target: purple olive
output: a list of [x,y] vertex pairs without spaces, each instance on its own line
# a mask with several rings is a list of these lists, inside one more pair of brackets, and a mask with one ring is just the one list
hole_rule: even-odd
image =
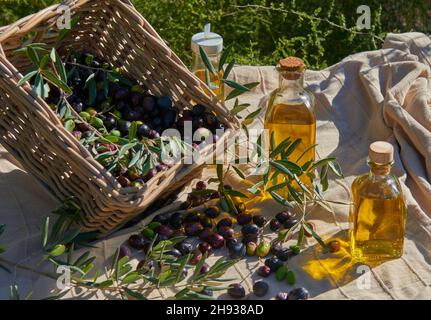
[[207,185],[205,181],[198,181],[196,185],[196,189],[199,190],[205,190],[207,187]]
[[288,300],[288,293],[286,292],[280,292],[276,295],[276,299],[279,300]]
[[185,232],[187,236],[196,236],[204,229],[201,224],[195,222],[193,223],[186,223],[184,226]]
[[215,249],[223,248],[225,240],[224,239],[220,234],[214,233],[211,235],[210,235],[207,242]]
[[284,211],[280,212],[274,217],[282,224],[290,218],[292,218],[294,215],[289,211]]
[[190,264],[193,265],[197,265],[200,261],[202,258],[202,253],[198,250],[196,250],[193,255],[189,261]]
[[157,170],[155,168],[151,168],[153,169],[150,169],[144,178],[144,182],[145,180],[146,182],[150,180],[156,176],[157,174]]
[[201,268],[200,273],[203,274],[208,273],[209,269],[210,271],[210,266],[206,263],[204,263]]
[[237,216],[237,221],[240,226],[246,225],[252,221],[253,217],[252,215],[246,213],[242,213]]
[[119,251],[119,257],[120,259],[126,256],[130,258],[132,256],[131,253],[130,249],[127,246],[121,245]]
[[262,276],[263,277],[268,277],[271,273],[271,269],[267,266],[266,265],[259,267],[259,269],[257,271],[258,275]]
[[212,254],[213,253],[213,249],[211,245],[210,244],[206,242],[203,242],[199,244],[198,248],[199,250],[202,254],[207,253],[208,256]]
[[275,232],[276,231],[278,231],[281,227],[281,223],[276,219],[272,219],[270,222],[270,229]]
[[200,232],[199,232],[198,236],[200,240],[205,241],[207,241],[212,234],[213,236],[214,232],[209,228],[205,228]]
[[223,227],[222,227],[218,230],[219,234],[223,236],[226,239],[230,239],[234,237],[235,235],[235,230],[230,227],[225,226]]
[[152,139],[156,139],[160,138],[160,134],[155,130],[150,130],[148,136],[148,138]]
[[143,237],[143,236],[136,234],[129,236],[128,242],[129,246],[137,250],[141,250],[143,248],[145,241]]
[[173,230],[167,226],[163,225],[159,225],[155,230],[156,233],[162,236],[171,237]]
[[121,176],[117,178],[117,180],[120,184],[121,186],[125,188],[130,186],[131,182],[129,179],[123,176]]

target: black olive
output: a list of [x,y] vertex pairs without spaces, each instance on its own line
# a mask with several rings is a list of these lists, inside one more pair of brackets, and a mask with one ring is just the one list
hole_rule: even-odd
[[283,267],[283,262],[279,259],[276,257],[270,257],[265,260],[265,265],[269,267],[271,270],[271,272],[276,272],[282,265]]
[[246,252],[246,247],[243,243],[239,242],[230,247],[229,250],[229,254],[230,258],[235,259],[242,258],[245,256]]
[[261,297],[265,296],[268,293],[269,287],[267,283],[263,281],[258,281],[254,283],[253,288],[253,292],[256,296]]
[[156,103],[155,98],[152,96],[145,96],[143,99],[142,106],[143,110],[148,113],[153,111],[155,109]]
[[220,215],[220,211],[218,207],[214,206],[207,208],[204,212],[206,216],[213,219],[218,217]]
[[197,104],[199,105],[195,105],[192,110],[193,115],[198,116],[202,116],[205,111],[205,107],[201,105]]
[[193,249],[193,245],[190,242],[184,241],[183,242],[176,244],[174,247],[181,252],[182,255],[186,255],[192,252],[194,248]]
[[144,247],[145,240],[144,240],[143,236],[136,234],[132,235],[131,235],[128,240],[128,244],[131,245],[129,246],[135,249],[140,250]]
[[183,221],[181,213],[180,213],[177,212],[172,214],[169,220],[169,224],[171,228],[176,229],[180,229],[182,225]]
[[171,108],[172,106],[172,102],[171,98],[166,96],[162,96],[157,99],[157,104],[159,107],[160,108],[165,110]]
[[124,134],[128,134],[131,124],[131,122],[123,120],[119,120],[118,123],[118,129]]
[[309,294],[308,290],[302,287],[298,288],[296,288],[289,292],[288,296],[288,300],[306,300],[309,298]]
[[143,124],[139,126],[137,132],[139,137],[148,137],[151,129],[150,128],[148,125],[144,124]]
[[115,117],[111,115],[107,115],[104,120],[104,123],[105,127],[109,130],[113,129],[116,125],[117,121]]
[[244,288],[241,284],[237,283],[235,284],[230,284],[228,289],[227,291],[230,296],[234,298],[239,299],[245,297],[246,293]]

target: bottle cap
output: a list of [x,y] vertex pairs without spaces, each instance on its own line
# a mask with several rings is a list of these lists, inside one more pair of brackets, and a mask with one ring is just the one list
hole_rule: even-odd
[[305,64],[303,60],[297,57],[291,56],[289,56],[279,61],[279,68],[286,71],[297,72],[302,72],[305,68]]
[[216,33],[211,32],[210,29],[211,25],[209,23],[205,25],[204,32],[197,33],[192,36],[191,43],[191,47],[193,52],[199,54],[199,47],[202,47],[208,55],[212,55],[220,53],[223,49],[223,37]]
[[369,148],[369,160],[372,162],[379,164],[385,164],[393,162],[394,149],[392,145],[390,143],[383,141],[377,141],[373,143],[372,143]]

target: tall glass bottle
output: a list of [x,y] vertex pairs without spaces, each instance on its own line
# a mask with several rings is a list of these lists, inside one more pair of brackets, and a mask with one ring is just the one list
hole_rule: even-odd
[[[316,136],[316,119],[314,107],[314,98],[312,94],[304,89],[304,77],[305,65],[302,59],[295,57],[288,57],[279,61],[277,68],[279,75],[279,87],[271,94],[265,115],[264,128],[268,130],[269,138],[273,133],[276,146],[289,137],[293,143],[296,139],[301,139],[301,143],[288,158],[296,162],[300,156],[299,164],[304,164],[310,160],[315,161],[315,149],[310,147],[315,146]],[[302,178],[303,182],[307,183],[306,178]],[[279,178],[278,183],[282,182]]]
[[[205,26],[204,32],[197,33],[193,36],[191,41],[192,55],[192,71],[199,79],[208,84],[205,65],[201,57],[200,48],[204,50],[215,69],[218,70],[221,56],[223,49],[223,38],[218,34],[210,31],[210,23]],[[223,71],[219,71],[217,76],[211,73],[208,73],[209,79],[209,87],[217,96],[220,100],[224,99],[224,83],[220,81],[222,79]]]
[[355,179],[352,185],[352,189],[353,203],[350,214],[350,243],[352,256],[358,260],[367,261],[375,261],[396,258],[402,256],[405,232],[406,208],[400,184],[396,176],[391,174],[391,168],[393,164],[393,148],[391,144],[382,141],[378,141],[370,145],[369,152],[369,160],[370,172]]

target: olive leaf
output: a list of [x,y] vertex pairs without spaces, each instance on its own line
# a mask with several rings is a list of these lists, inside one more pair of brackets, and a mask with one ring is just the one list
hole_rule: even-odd
[[257,116],[261,113],[261,109],[259,109],[255,110],[255,111],[251,113],[246,116],[243,122],[244,126],[245,124],[246,126],[251,124],[256,117]]
[[199,45],[199,49],[201,58],[204,63],[207,70],[208,70],[215,75],[217,75],[215,69],[210,60],[204,49],[200,46]]
[[30,81],[37,73],[38,75],[38,71],[32,71],[30,72],[20,79],[18,83],[17,82],[17,86],[21,86],[28,81]]
[[231,99],[235,98],[240,95],[251,90],[261,83],[258,82],[252,82],[254,83],[250,83],[242,85],[240,86],[248,89],[245,91],[237,89],[236,88],[229,93],[225,100],[227,101]]
[[225,70],[223,74],[223,79],[227,79],[229,77],[230,73],[235,65],[236,61],[234,60],[232,60],[228,65]]
[[271,191],[269,192],[273,199],[282,205],[291,208],[293,208],[289,201],[288,201],[282,197],[277,193],[273,191]]
[[218,70],[219,72],[223,70],[223,67],[232,50],[232,49],[231,45],[230,47],[226,48],[223,52],[220,59],[219,64]]

